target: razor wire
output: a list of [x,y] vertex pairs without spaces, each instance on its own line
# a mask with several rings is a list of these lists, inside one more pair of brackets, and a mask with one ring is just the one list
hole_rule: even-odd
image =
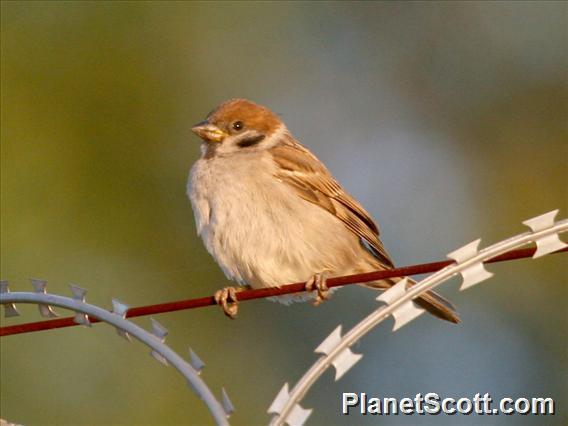
[[394,318],[393,332],[397,330],[422,314],[424,310],[413,303],[413,299],[459,274],[463,277],[460,292],[494,276],[486,270],[483,262],[510,250],[534,242],[538,246],[532,258],[537,258],[565,248],[568,244],[560,240],[559,234],[568,231],[568,219],[554,222],[558,209],[522,222],[532,230],[492,245],[482,250],[478,249],[481,239],[476,240],[448,254],[456,262],[438,271],[412,286],[408,286],[408,278],[405,278],[375,299],[386,303],[367,316],[342,337],[342,325],[337,326],[314,351],[322,355],[300,379],[290,392],[287,381],[283,386],[268,409],[268,414],[274,414],[270,422],[270,426],[280,426],[286,424],[290,426],[302,426],[314,410],[301,407],[300,403],[317,379],[333,364],[335,371],[336,382],[364,356],[353,352],[350,347],[391,314]]
[[[326,281],[329,288],[363,283],[373,281],[378,281],[389,278],[400,277],[436,272],[456,262],[452,260],[448,260],[400,267],[386,270],[382,270],[331,278]],[[126,318],[130,318],[217,305],[213,296],[204,297],[135,307],[130,308],[126,314]],[[74,322],[74,317],[64,317],[36,322],[18,324],[7,326],[0,326],[0,337],[4,337],[17,334],[41,331],[80,325]],[[305,283],[296,283],[294,284],[284,284],[280,286],[249,290],[245,290],[237,293],[239,302],[305,291]],[[536,246],[527,248],[515,249],[490,259],[484,263],[494,263],[532,257],[536,250]],[[568,247],[554,252],[557,253],[568,253]],[[99,322],[98,318],[92,318],[91,323]],[[0,304],[2,299],[2,294],[0,294]]]
[[73,284],[69,285],[73,297],[69,297],[47,293],[47,281],[38,279],[30,279],[35,292],[11,292],[7,281],[0,281],[0,303],[4,305],[5,317],[19,316],[15,303],[37,304],[41,316],[51,318],[57,316],[52,306],[56,306],[76,312],[74,319],[76,323],[91,328],[90,316],[115,327],[119,335],[129,341],[134,338],[152,349],[150,353],[152,357],[165,366],[171,365],[181,374],[185,377],[189,386],[205,404],[218,425],[229,425],[228,417],[234,412],[234,408],[224,388],[222,388],[222,399],[220,403],[200,376],[201,371],[205,365],[195,352],[189,347],[189,363],[164,343],[169,330],[151,317],[151,332],[124,318],[129,307],[116,299],[112,299],[112,311],[86,303],[86,290]]
[[[319,361],[325,361],[322,369],[318,360],[290,393],[286,383],[271,406],[268,412],[277,414],[270,424],[279,424],[302,425],[313,411],[304,409],[299,404],[304,395],[331,363],[336,369],[336,381],[348,371],[363,355],[351,353],[350,346],[383,320],[392,314],[395,319],[394,331],[421,314],[422,310],[415,308],[411,300],[423,292],[440,284],[460,272],[464,279],[461,291],[492,276],[483,266],[483,262],[493,262],[531,256],[535,258],[556,251],[566,251],[566,244],[559,240],[558,234],[568,230],[567,220],[554,223],[557,210],[523,222],[533,231],[506,240],[478,252],[479,239],[449,254],[450,258],[455,260],[400,268],[390,271],[379,271],[343,277],[331,278],[328,283],[331,287],[397,276],[439,271],[409,289],[405,289],[407,281],[403,280],[377,298],[389,305],[377,310],[342,338],[340,325],[315,351],[325,355]],[[71,284],[73,299],[45,293],[47,281],[32,279],[35,293],[10,293],[7,281],[0,281],[0,303],[5,305],[5,317],[19,315],[13,303],[36,303],[43,317],[56,317],[51,305],[75,310],[76,316],[68,319],[73,323],[90,326],[91,322],[105,321],[105,315],[110,314],[135,327],[126,317],[177,310],[184,308],[209,305],[211,297],[130,309],[125,305],[113,299],[113,313],[85,303],[85,290]],[[169,360],[185,376],[194,390],[206,403],[219,424],[227,424],[227,417],[234,409],[223,388],[221,405],[202,382],[214,402],[212,408],[190,378],[185,375],[176,364]],[[253,290],[239,294],[239,300],[249,300],[257,298],[271,296],[273,292],[294,292],[303,290],[303,282],[272,289]],[[176,357],[180,357],[163,343],[168,331],[152,318],[152,334],[140,329],[152,343],[161,342]],[[131,335],[153,348],[152,354],[159,362],[167,362],[171,354],[158,351],[149,343],[132,332],[112,323],[125,338]],[[190,366],[197,375],[204,364],[190,348]],[[533,249],[510,250],[534,241],[538,247]],[[79,310],[73,303],[80,303],[103,312]],[[59,319],[45,322],[22,324],[26,326],[40,325],[67,319]],[[480,281],[473,282],[467,277],[474,277]],[[180,366],[186,362],[182,358]],[[66,323],[58,326],[70,325]]]

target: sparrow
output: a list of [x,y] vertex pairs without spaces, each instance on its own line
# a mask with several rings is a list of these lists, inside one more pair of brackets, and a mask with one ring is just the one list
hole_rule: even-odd
[[[366,210],[344,189],[315,155],[294,138],[282,120],[268,108],[245,99],[233,99],[223,103],[209,113],[206,119],[193,127],[192,131],[201,138],[201,156],[191,168],[187,186],[187,193],[193,208],[197,231],[205,246],[229,279],[246,288],[276,287],[285,283],[306,282],[306,292],[272,298],[283,303],[315,299],[315,305],[328,298],[330,291],[325,284],[328,277],[392,269],[394,264],[379,237],[379,228]],[[451,303],[431,290],[415,299],[415,303],[437,317],[458,324],[460,320]],[[227,287],[215,293],[215,300],[232,319],[237,313],[237,288]],[[381,290],[388,289],[403,278],[391,278],[360,285]]]

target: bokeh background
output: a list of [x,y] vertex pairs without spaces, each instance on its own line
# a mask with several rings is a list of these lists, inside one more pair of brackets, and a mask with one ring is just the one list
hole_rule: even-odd
[[[185,187],[188,170],[199,154],[199,142],[189,129],[219,102],[234,97],[246,97],[268,106],[281,115],[295,135],[322,159],[341,182],[379,220],[385,244],[399,265],[432,261],[481,236],[485,245],[524,231],[521,220],[558,208],[567,216],[567,4],[562,2],[349,2],[343,3],[179,2],[1,2],[1,275],[16,290],[30,289],[28,276],[48,279],[50,292],[67,294],[69,281],[89,289],[88,301],[108,308],[113,296],[133,306],[204,296],[228,283],[197,237]],[[465,293],[457,292],[457,279],[440,289],[458,305],[464,323],[457,327],[424,316],[393,335],[384,323],[355,347],[366,356],[337,384],[328,371],[302,403],[315,409],[309,424],[460,425],[554,425],[567,423],[568,381],[566,288],[568,281],[565,254],[490,266],[497,276]],[[1,342],[1,417],[27,425],[210,424],[212,419],[175,370],[158,365],[141,344],[122,341],[110,326],[98,325],[91,329],[73,328],[3,338]],[[294,383],[316,359],[313,349],[340,323],[348,328],[377,306],[371,290],[349,287],[318,309],[303,303],[287,307],[261,300],[243,304],[237,321],[227,320],[218,309],[210,308],[160,315],[159,320],[170,329],[170,347],[185,355],[189,344],[207,364],[203,376],[218,396],[224,385],[238,410],[230,420],[237,425],[266,424],[266,410],[285,381]],[[340,398],[342,391],[401,397],[430,392],[457,398],[488,392],[494,397],[554,397],[558,408],[557,416],[340,416]],[[34,306],[24,306],[22,319],[1,320],[3,325],[40,319]],[[148,327],[148,317],[135,321]]]

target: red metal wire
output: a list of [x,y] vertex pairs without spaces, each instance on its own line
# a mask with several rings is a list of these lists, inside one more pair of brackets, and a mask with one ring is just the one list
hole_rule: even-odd
[[[408,276],[435,272],[455,262],[450,260],[402,267],[385,271],[377,271],[327,279],[328,288],[342,286],[394,277]],[[127,318],[198,308],[217,304],[212,296],[131,308],[126,313]],[[68,327],[78,325],[74,321],[72,316],[64,318],[0,327],[0,336],[6,336],[24,333]],[[239,301],[243,301],[269,297],[304,291],[305,283],[296,283],[277,287],[249,290],[237,293]],[[531,257],[536,250],[535,246],[530,248],[517,249],[495,257],[484,263],[492,263]],[[90,318],[90,323],[96,323],[101,321],[95,318]],[[568,252],[567,247],[555,253]]]

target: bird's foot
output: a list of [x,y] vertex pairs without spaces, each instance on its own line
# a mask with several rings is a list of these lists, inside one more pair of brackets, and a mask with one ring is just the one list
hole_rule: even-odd
[[217,304],[222,308],[225,315],[231,319],[235,319],[238,311],[238,304],[237,293],[242,291],[251,289],[250,285],[246,285],[238,288],[232,287],[225,287],[214,294],[214,298]]
[[236,296],[237,290],[235,287],[224,287],[223,289],[219,290],[214,294],[214,298],[217,304],[222,308],[225,315],[231,319],[235,319],[238,311],[238,300]]
[[323,271],[315,274],[307,281],[305,286],[305,290],[309,292],[310,291],[317,290],[317,295],[313,303],[314,306],[318,306],[324,301],[330,298],[329,288],[328,288],[326,283],[327,279],[328,271]]

